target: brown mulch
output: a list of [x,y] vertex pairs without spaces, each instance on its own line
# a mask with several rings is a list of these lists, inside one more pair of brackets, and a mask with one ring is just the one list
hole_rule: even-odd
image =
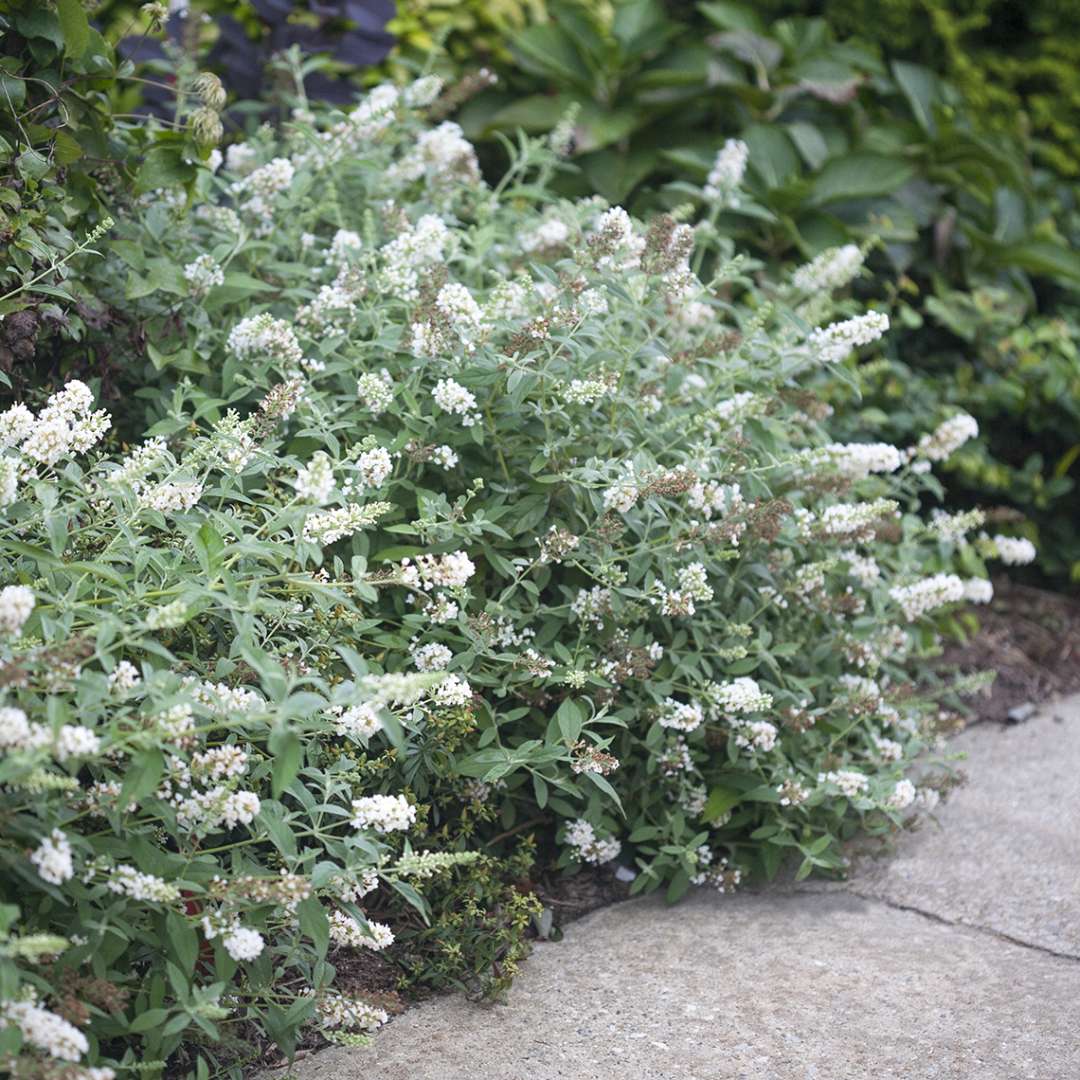
[[981,630],[968,643],[947,646],[941,665],[965,672],[993,669],[998,673],[989,696],[973,701],[971,723],[990,721],[1001,723],[1021,723],[1038,705],[1050,698],[1080,690],[1080,598],[1022,585],[1004,579],[994,580],[995,599],[987,608],[977,610]]

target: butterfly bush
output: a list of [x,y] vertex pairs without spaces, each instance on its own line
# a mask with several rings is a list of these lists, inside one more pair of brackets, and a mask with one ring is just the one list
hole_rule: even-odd
[[[789,855],[804,873],[842,868],[841,842],[858,830],[885,831],[937,800],[935,782],[905,778],[915,757],[936,746],[940,689],[917,680],[939,613],[989,596],[982,558],[1019,562],[1034,554],[1006,536],[967,538],[982,516],[921,513],[935,464],[976,431],[961,415],[910,447],[835,443],[814,384],[844,376],[844,363],[887,331],[885,316],[872,312],[833,322],[830,290],[858,272],[858,253],[844,248],[762,293],[711,226],[691,227],[688,210],[644,223],[595,199],[572,203],[545,194],[559,159],[547,143],[523,141],[500,188],[484,186],[471,148],[453,122],[433,126],[392,87],[378,87],[350,113],[327,113],[230,149],[223,168],[203,171],[188,208],[159,200],[123,228],[112,266],[153,328],[140,394],[108,412],[81,380],[0,412],[0,765],[4,885],[0,1055],[23,1075],[93,1080],[157,1062],[203,1077],[207,1060],[237,1072],[237,1046],[256,1031],[292,1053],[301,1038],[356,1039],[388,1019],[382,1002],[338,985],[339,950],[406,951],[451,881],[533,834],[540,863],[616,866],[636,891],[734,888],[744,876],[771,877]],[[746,148],[727,147],[701,200],[736,200]],[[139,259],[151,258],[160,288],[143,288]]]

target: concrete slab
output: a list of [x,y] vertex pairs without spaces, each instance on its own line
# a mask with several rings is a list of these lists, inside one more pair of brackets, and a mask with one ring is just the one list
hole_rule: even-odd
[[418,1006],[383,1030],[369,1049],[334,1048],[298,1063],[293,1071],[305,1080],[820,1080],[1057,1080],[1080,1075],[1080,964],[841,893],[724,896],[700,893],[673,910],[647,899],[604,909],[571,926],[561,944],[539,944],[504,1006],[479,1006],[451,996]]
[[301,1060],[292,1071],[301,1080],[880,1080],[1066,1080],[1080,1075],[1080,697],[1046,707],[1017,728],[976,727],[959,738],[971,782],[952,796],[939,813],[942,826],[900,838],[894,857],[860,865],[851,883],[727,897],[703,891],[671,909],[652,899],[607,908],[571,925],[562,943],[539,943],[504,1005],[474,1005],[457,996],[442,997],[412,1009],[379,1033],[370,1049],[330,1049]]
[[930,825],[900,838],[893,854],[858,866],[853,886],[857,891],[936,915],[948,921],[986,928],[1030,944],[1080,958],[1080,696],[1043,706],[1034,717],[1016,727],[977,725],[954,740],[954,747],[968,754],[963,766],[970,783],[954,792],[938,812],[941,828]]

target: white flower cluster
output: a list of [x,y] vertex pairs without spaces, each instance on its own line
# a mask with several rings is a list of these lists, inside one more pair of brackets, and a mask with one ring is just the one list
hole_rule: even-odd
[[417,589],[429,591],[435,588],[452,588],[465,586],[476,570],[475,565],[464,551],[458,551],[439,555],[424,554],[413,559],[409,558],[403,559],[400,564],[400,578],[403,583]]
[[896,586],[890,589],[890,595],[900,606],[907,620],[912,621],[946,604],[963,601],[965,593],[963,580],[953,574],[940,573],[906,586]]
[[418,671],[425,672],[444,670],[452,660],[453,654],[447,646],[436,642],[419,645],[411,645],[410,652],[413,664]]
[[702,707],[694,702],[681,702],[668,696],[664,701],[658,720],[661,726],[667,728],[689,733],[697,729],[704,721],[704,713]]
[[899,811],[909,808],[915,801],[918,794],[914,785],[910,780],[904,779],[896,783],[892,791],[886,799],[886,807]]
[[107,889],[111,892],[128,896],[135,900],[159,903],[170,903],[181,897],[179,888],[157,876],[139,871],[134,867],[126,865],[119,865],[114,868],[106,882]]
[[[92,411],[93,396],[86,384],[73,379],[61,390],[49,397],[45,407],[35,416],[25,405],[17,404],[0,413],[0,449],[17,448],[21,454],[35,462],[49,466],[74,453],[84,453],[93,447],[111,427],[111,419],[105,410]],[[6,505],[14,500],[17,490],[18,468],[9,458],[0,458],[0,505]]]
[[967,441],[978,436],[979,432],[977,421],[967,413],[958,413],[938,426],[934,431],[923,436],[919,441],[915,450],[916,454],[930,461],[939,462],[946,459]]
[[387,925],[373,920],[367,920],[367,927],[362,926],[355,918],[340,910],[333,910],[329,916],[330,938],[335,944],[353,948],[365,948],[380,951],[392,945],[395,939],[394,934]]
[[[722,518],[741,511],[745,506],[739,483],[726,484],[698,481],[691,486],[687,493],[687,500],[690,507],[701,512],[706,520],[710,520],[715,516]],[[735,544],[739,540],[736,535]]]
[[717,154],[708,176],[703,190],[705,197],[728,207],[735,207],[739,205],[738,189],[742,183],[749,158],[749,148],[745,142],[735,139],[728,139]]
[[627,270],[639,267],[646,240],[635,233],[632,219],[622,207],[616,206],[606,211],[598,218],[595,229],[589,240],[597,250],[596,265],[598,269]]
[[440,379],[432,393],[433,400],[445,412],[461,416],[463,427],[472,427],[481,420],[480,415],[477,411],[476,397],[467,389],[452,379]]
[[869,787],[869,780],[864,774],[854,770],[839,770],[818,774],[818,782],[832,784],[839,788],[842,794],[850,799],[866,792]]
[[864,257],[859,247],[853,244],[848,244],[840,247],[827,249],[815,257],[811,262],[796,269],[792,276],[792,284],[799,291],[807,294],[830,293],[845,286],[855,279],[864,263]]
[[873,473],[890,473],[899,469],[903,461],[901,453],[896,447],[886,443],[852,443],[848,444],[831,444],[823,448],[823,452],[842,475],[854,480],[863,479]]
[[625,462],[621,465],[620,470],[612,484],[605,491],[603,497],[603,505],[606,510],[615,510],[621,513],[626,513],[635,505],[640,494],[640,484],[633,463]]
[[982,604],[990,603],[994,595],[993,585],[988,579],[980,578],[971,578],[963,582],[964,593],[963,597],[966,602]]
[[265,947],[265,942],[261,934],[254,929],[243,927],[237,922],[226,931],[222,938],[222,943],[226,951],[233,960],[239,963],[256,959],[262,952]]
[[341,539],[369,527],[393,508],[391,504],[384,502],[373,502],[365,505],[353,503],[325,511],[309,514],[305,520],[303,528],[303,537],[306,541],[323,545],[332,544]]
[[285,320],[276,318],[266,312],[240,320],[231,331],[228,338],[228,347],[239,360],[265,357],[291,368],[301,363],[304,355],[294,330]]
[[190,286],[192,295],[197,298],[204,296],[213,287],[223,285],[225,280],[224,271],[214,258],[207,253],[203,253],[183,267],[183,276]]
[[853,550],[840,551],[839,556],[848,566],[849,575],[865,588],[872,588],[881,578],[881,570],[876,560],[871,556],[864,556]]
[[567,224],[557,218],[548,218],[533,230],[524,233],[520,238],[519,243],[522,251],[527,254],[535,252],[548,252],[561,247],[566,244],[570,237],[570,230]]
[[299,498],[319,505],[328,501],[335,488],[334,464],[324,451],[317,451],[313,455],[309,463],[298,470],[294,484]]
[[349,706],[333,706],[328,709],[328,717],[335,723],[335,732],[340,735],[355,737],[364,740],[370,739],[382,729],[376,706],[368,701],[357,705]]
[[385,1010],[359,999],[347,997],[333,990],[324,990],[316,999],[315,1010],[320,1026],[327,1028],[340,1028],[348,1030],[373,1031],[389,1021],[389,1015]]
[[880,499],[870,502],[831,505],[821,512],[819,519],[821,529],[827,536],[847,536],[864,531],[884,518],[899,516],[899,504],[890,499]]
[[381,277],[383,286],[387,291],[403,300],[414,301],[418,299],[420,276],[425,269],[441,261],[451,236],[444,222],[436,215],[429,214],[421,217],[413,227],[405,229],[379,251],[384,263]]
[[288,158],[278,157],[252,171],[232,185],[233,195],[246,197],[240,204],[241,212],[255,220],[255,235],[268,236],[273,226],[273,217],[277,196],[291,187],[295,174],[295,166]]
[[356,830],[369,828],[381,833],[408,830],[416,819],[416,807],[410,804],[404,796],[379,794],[355,799],[351,803],[353,815],[351,823]]
[[812,331],[807,342],[822,363],[831,364],[841,362],[856,347],[868,344],[881,338],[889,329],[889,318],[883,313],[871,311],[862,315]]
[[469,683],[458,675],[448,675],[435,687],[433,698],[435,706],[447,708],[464,707],[472,702],[473,690]]
[[186,677],[182,682],[183,687],[191,694],[193,700],[213,713],[220,715],[227,715],[231,713],[257,711],[265,707],[265,702],[257,691],[240,687],[231,687],[223,683],[216,683],[208,680],[201,681],[193,677]]
[[708,691],[709,702],[717,709],[726,712],[743,714],[763,711],[772,707],[773,701],[772,695],[763,691],[753,677],[743,676],[722,684],[710,684]]
[[385,448],[378,447],[361,452],[357,457],[356,462],[360,482],[367,488],[377,488],[382,486],[390,476],[393,470],[393,460],[390,454]]
[[32,613],[36,603],[34,593],[27,586],[5,586],[0,592],[0,630],[11,635],[17,635]]
[[584,819],[576,819],[567,825],[565,831],[565,842],[570,845],[577,860],[600,865],[615,860],[621,851],[621,843],[615,838],[598,838],[592,825]]
[[927,529],[942,540],[955,543],[961,540],[967,532],[983,524],[985,520],[985,513],[981,510],[976,509],[950,514],[937,509],[933,514]]
[[375,416],[381,415],[391,405],[394,396],[393,383],[388,373],[384,371],[380,373],[369,372],[361,375],[357,382],[357,396],[361,403]]
[[571,611],[578,620],[589,623],[599,629],[603,628],[605,619],[612,613],[612,594],[610,589],[602,586],[595,586],[590,589],[580,589],[570,606]]
[[42,879],[54,885],[59,885],[73,877],[74,871],[72,848],[64,833],[59,829],[54,829],[51,833],[42,839],[30,858]]
[[976,547],[984,558],[1000,558],[1006,565],[1023,565],[1031,563],[1037,557],[1037,550],[1032,542],[1025,538],[1008,537],[1000,534],[990,537],[982,533],[976,540]]
[[778,730],[774,724],[764,720],[749,721],[741,720],[734,724],[734,736],[736,745],[749,751],[767,753],[775,747],[778,735]]
[[423,179],[428,187],[437,190],[453,183],[475,185],[480,184],[480,172],[474,148],[464,137],[461,126],[452,121],[445,121],[437,127],[423,132],[403,158],[387,171],[387,179],[393,182],[408,183]]
[[204,489],[202,484],[196,481],[180,481],[176,482],[165,482],[143,488],[138,495],[139,505],[143,507],[163,514],[194,509],[202,497]]
[[[62,1017],[38,1005],[33,1000],[0,1002],[0,1018],[18,1028],[25,1042],[46,1055],[59,1061],[76,1062],[89,1051],[89,1040],[78,1028]],[[102,1073],[112,1073],[112,1070],[104,1069]],[[103,1076],[96,1080],[106,1080]]]

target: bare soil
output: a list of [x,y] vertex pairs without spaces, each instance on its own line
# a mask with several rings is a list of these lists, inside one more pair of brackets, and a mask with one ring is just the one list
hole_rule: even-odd
[[942,667],[957,668],[965,673],[991,669],[998,675],[988,697],[975,700],[973,722],[1017,723],[1026,719],[1027,707],[1080,689],[1080,598],[1018,584],[1002,579],[994,581],[995,597],[991,605],[978,611],[980,631],[968,644],[948,646],[942,660]]

